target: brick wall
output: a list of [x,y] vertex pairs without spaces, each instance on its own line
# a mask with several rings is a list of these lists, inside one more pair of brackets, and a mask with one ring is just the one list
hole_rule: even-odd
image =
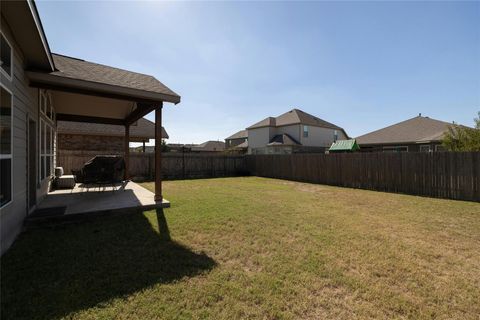
[[99,151],[124,152],[124,137],[100,136],[89,136],[85,135],[65,134],[58,134],[57,140],[58,144],[58,149],[63,150],[90,151]]

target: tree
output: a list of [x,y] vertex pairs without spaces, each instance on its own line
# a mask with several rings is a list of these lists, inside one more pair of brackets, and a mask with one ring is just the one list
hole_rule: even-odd
[[474,119],[475,124],[474,128],[467,127],[455,124],[449,127],[449,128],[443,139],[442,144],[447,150],[452,151],[480,151],[480,110],[478,113],[478,118]]

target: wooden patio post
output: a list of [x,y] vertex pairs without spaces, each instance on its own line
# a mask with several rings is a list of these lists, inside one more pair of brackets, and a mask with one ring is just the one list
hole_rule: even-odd
[[155,197],[155,201],[163,201],[162,192],[162,183],[161,179],[162,167],[161,149],[162,139],[162,113],[163,103],[160,103],[160,105],[156,107],[155,112]]
[[142,150],[144,154],[146,150],[145,145],[145,141],[143,141],[143,147]]
[[124,150],[125,170],[125,175],[124,179],[127,180],[129,179],[129,152],[130,154],[129,146],[130,134],[129,130],[130,126],[128,125],[129,124],[125,125],[125,133],[124,146]]

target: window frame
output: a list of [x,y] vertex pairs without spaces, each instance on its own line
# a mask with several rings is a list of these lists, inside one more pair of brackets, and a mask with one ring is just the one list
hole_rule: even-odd
[[338,132],[335,128],[334,130],[334,141],[335,143],[338,139]]
[[[39,148],[38,171],[38,182],[41,183],[46,179],[51,178],[54,174],[55,144],[56,143],[55,114],[55,109],[53,105],[53,100],[50,92],[46,90],[40,89],[39,92],[39,115]],[[49,139],[50,143],[48,149],[47,139]],[[42,149],[44,144],[45,150]],[[48,171],[47,168],[51,168]]]
[[11,190],[10,191],[11,195],[10,197],[10,201],[2,205],[0,205],[1,210],[11,204],[14,200],[13,179],[13,166],[14,168],[13,153],[14,150],[13,145],[13,128],[14,110],[14,106],[13,99],[14,101],[14,96],[11,90],[4,85],[4,84],[0,82],[0,87],[1,87],[10,94],[11,98],[10,104],[11,106],[11,116],[10,122],[11,126],[10,143],[10,155],[3,156],[3,154],[0,154],[0,159],[11,159],[10,168],[10,186]]
[[[0,71],[11,83],[13,78],[14,72],[14,63],[13,48],[10,42],[3,32],[0,31],[0,36],[3,37],[9,46],[10,48],[10,60],[11,64],[10,69],[11,67],[10,74],[9,76],[5,71],[4,71],[2,67],[0,67]],[[13,100],[13,93],[12,95],[12,102]]]
[[303,138],[308,138],[309,136],[309,126],[307,125],[303,125]]
[[[419,147],[419,151],[422,152],[431,152],[433,151],[430,145],[429,144],[427,145],[420,145]],[[426,149],[424,148],[428,147],[428,150],[423,150],[421,149]]]

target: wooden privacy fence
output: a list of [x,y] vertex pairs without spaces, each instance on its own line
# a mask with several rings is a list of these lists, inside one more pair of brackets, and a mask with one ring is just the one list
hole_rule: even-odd
[[[246,158],[242,155],[205,154],[187,153],[162,153],[162,175],[164,179],[180,179],[221,177],[247,175]],[[139,179],[153,179],[155,166],[153,153],[130,153],[130,176]],[[57,157],[57,165],[63,167],[66,174],[71,174],[71,170],[78,170],[89,160],[95,156],[103,153],[99,152],[82,152],[59,150]]]
[[[192,153],[163,153],[162,158],[162,174],[164,179],[206,178],[251,175],[356,188],[462,200],[480,201],[480,152],[455,153],[447,152],[432,153],[367,153],[333,154],[249,155],[198,154]],[[142,179],[154,179],[154,153],[130,153],[130,176]],[[64,168],[66,174],[70,174],[71,170],[81,168],[85,163],[100,152],[80,152],[59,150],[56,163]]]
[[480,201],[480,152],[455,153],[451,152],[432,153],[379,153],[323,154],[262,155],[247,156],[247,166],[251,175],[339,186],[434,197],[474,201]]

